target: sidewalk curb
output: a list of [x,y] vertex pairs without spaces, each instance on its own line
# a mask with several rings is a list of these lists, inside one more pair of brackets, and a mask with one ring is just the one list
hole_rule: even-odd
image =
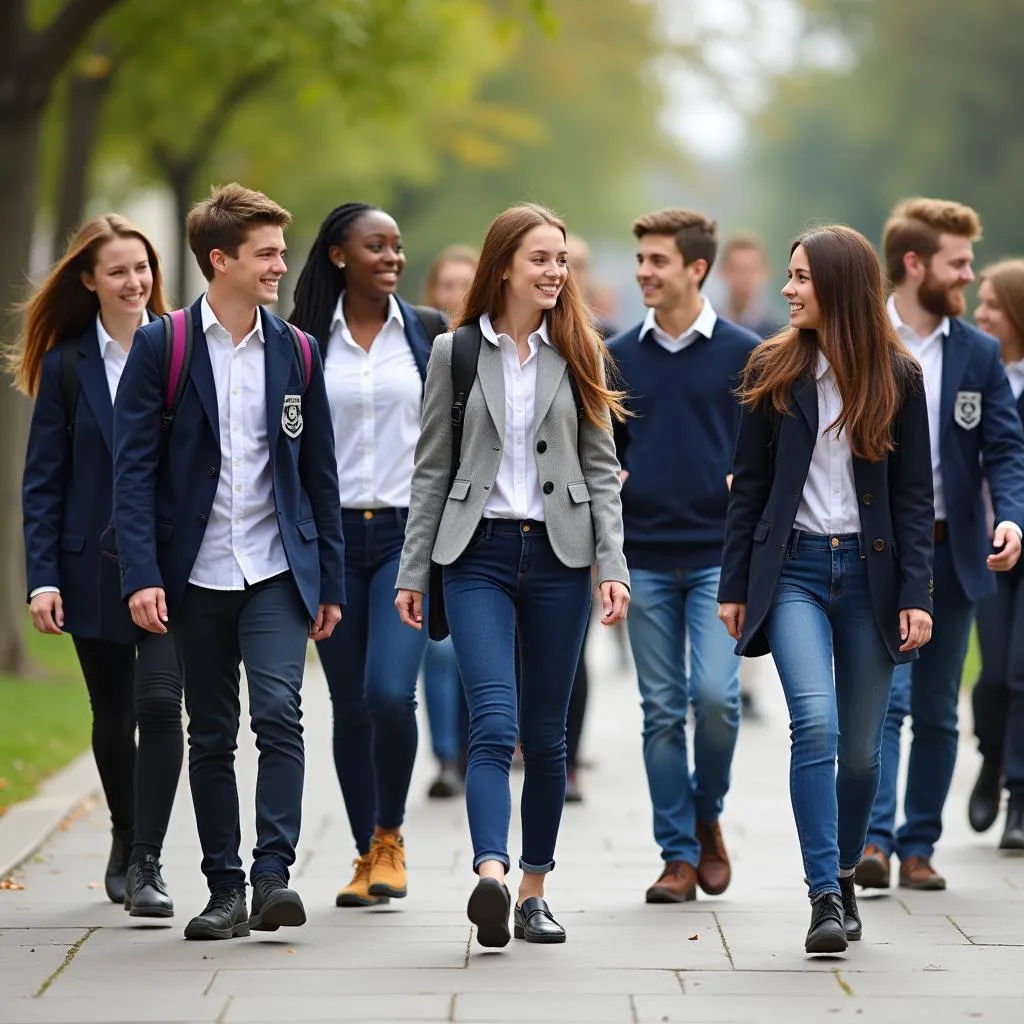
[[8,809],[0,819],[0,879],[6,878],[34,854],[46,841],[74,809],[100,789],[99,779],[91,751],[87,751],[43,783],[35,796]]

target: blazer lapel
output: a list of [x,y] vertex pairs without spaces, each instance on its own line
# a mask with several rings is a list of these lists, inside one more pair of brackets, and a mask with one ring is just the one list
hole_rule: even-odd
[[429,360],[433,339],[428,337],[420,319],[414,308],[396,296],[396,300],[401,311],[404,323],[404,332],[421,377],[425,382],[427,366]]
[[106,376],[106,369],[99,347],[97,331],[94,324],[82,336],[78,345],[78,372],[81,396],[88,403],[108,450],[112,454],[112,438],[113,408]]
[[567,370],[567,363],[563,356],[549,344],[541,341],[537,355],[538,362],[535,401],[534,429],[539,428],[550,408],[562,380]]
[[812,437],[816,439],[818,434],[818,409],[817,388],[815,378],[810,374],[804,374],[793,387],[793,397],[809,427]]
[[969,356],[969,346],[957,342],[956,322],[952,321],[949,335],[942,342],[943,351],[942,362],[939,436],[946,432],[953,422],[953,412],[957,393],[963,380],[963,376]]
[[214,436],[220,438],[219,409],[216,388],[209,351],[208,342],[203,329],[200,298],[191,308],[193,324],[193,353],[189,370],[189,378],[196,390]]
[[498,433],[499,438],[503,438],[505,431],[505,395],[502,356],[498,346],[484,338],[481,342],[477,376],[480,383],[485,402]]
[[262,324],[265,352],[265,377],[267,424],[269,450],[272,458],[281,428],[285,392],[289,389],[290,370],[296,363],[295,349],[291,337],[281,328],[261,309]]

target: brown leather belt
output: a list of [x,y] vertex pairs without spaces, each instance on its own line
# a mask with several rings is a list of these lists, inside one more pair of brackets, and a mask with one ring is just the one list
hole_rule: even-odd
[[933,530],[933,539],[934,543],[941,543],[946,541],[948,536],[948,525],[946,520],[935,520]]

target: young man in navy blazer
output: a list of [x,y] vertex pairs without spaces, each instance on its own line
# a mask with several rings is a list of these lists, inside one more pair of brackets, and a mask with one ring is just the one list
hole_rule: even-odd
[[[993,572],[1011,570],[1021,554],[1021,527],[1024,522],[1024,436],[997,342],[960,318],[966,307],[963,289],[974,280],[972,242],[981,236],[981,224],[974,210],[954,202],[918,198],[897,204],[885,227],[883,245],[888,275],[894,288],[888,311],[898,334],[923,367],[930,426],[935,509],[934,633],[916,663],[897,666],[883,738],[881,779],[856,880],[866,889],[890,886],[890,857],[895,853],[900,859],[899,886],[919,890],[944,890],[946,881],[930,864],[942,827],[942,811],[955,768],[959,686],[975,602],[995,591]],[[895,830],[901,727],[908,714],[914,723],[904,804],[905,823]],[[982,496],[982,477],[988,478],[995,515],[992,543]]]
[[[638,219],[632,227],[639,244],[637,277],[648,312],[643,322],[610,342],[633,417],[616,427],[617,450],[623,469],[622,499],[626,557],[631,573],[631,610],[628,625],[644,712],[644,757],[654,815],[654,832],[664,863],[661,875],[646,893],[647,903],[684,902],[696,898],[698,886],[711,895],[726,891],[732,873],[718,820],[728,788],[740,717],[739,660],[717,620],[717,600],[728,499],[727,481],[740,417],[735,393],[749,354],[760,343],[757,335],[718,317],[701,290],[717,252],[716,224],[697,212],[670,208]],[[694,773],[689,770],[685,725],[690,701],[695,707]],[[686,669],[687,638],[690,646],[690,674]]]
[[[311,338],[309,375],[286,324],[262,307],[278,300],[278,284],[286,270],[283,232],[291,215],[261,194],[232,183],[192,209],[187,222],[189,242],[210,288],[189,310],[195,339],[186,384],[169,430],[163,431],[166,379],[164,325],[158,321],[138,330],[125,368],[114,416],[114,518],[124,596],[136,624],[157,634],[172,630],[182,657],[189,724],[189,774],[210,901],[184,931],[187,939],[229,938],[306,922],[301,898],[287,884],[299,834],[304,771],[300,694],[307,641],[327,638],[340,618],[344,598],[343,543],[332,424],[318,349]],[[256,844],[250,877],[254,895],[249,913],[241,859],[238,799],[233,763],[239,720],[239,667],[245,663],[251,722],[260,754],[256,794]]]

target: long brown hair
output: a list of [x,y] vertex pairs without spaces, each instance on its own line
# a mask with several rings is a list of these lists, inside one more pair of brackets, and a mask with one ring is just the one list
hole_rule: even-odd
[[[624,393],[607,387],[605,367],[613,368],[611,358],[605,345],[595,330],[577,281],[571,269],[552,309],[548,314],[550,339],[553,346],[567,361],[569,370],[577,386],[585,415],[596,426],[608,430],[608,414],[621,422],[627,415],[624,404]],[[536,226],[549,225],[558,229],[565,239],[566,226],[553,212],[540,205],[531,203],[511,207],[494,219],[487,232],[474,278],[467,295],[463,315],[453,326],[479,319],[485,312],[494,320],[501,315],[505,302],[502,279],[525,235]]]
[[115,213],[108,213],[91,219],[81,226],[69,242],[66,250],[33,297],[21,307],[24,319],[22,335],[6,354],[7,369],[14,377],[16,388],[32,397],[38,391],[44,355],[56,344],[81,334],[96,317],[99,310],[99,298],[82,283],[81,274],[94,272],[98,251],[107,243],[119,238],[136,238],[145,246],[152,273],[152,289],[148,307],[156,316],[168,312],[159,261],[155,248],[144,233],[125,218]]
[[986,281],[991,285],[1001,308],[1016,336],[1018,351],[1024,350],[1024,259],[1011,259],[998,262],[985,268],[979,276],[979,282]]
[[748,361],[739,397],[750,408],[764,403],[784,415],[788,410],[794,384],[803,376],[814,372],[820,348],[833,369],[843,405],[838,419],[824,429],[846,431],[854,456],[869,461],[879,461],[894,448],[891,427],[909,383],[922,381],[920,367],[899,340],[889,320],[879,262],[867,238],[849,227],[838,225],[812,229],[792,243],[790,255],[801,245],[807,255],[812,283],[821,313],[821,330],[787,328],[755,349]]

